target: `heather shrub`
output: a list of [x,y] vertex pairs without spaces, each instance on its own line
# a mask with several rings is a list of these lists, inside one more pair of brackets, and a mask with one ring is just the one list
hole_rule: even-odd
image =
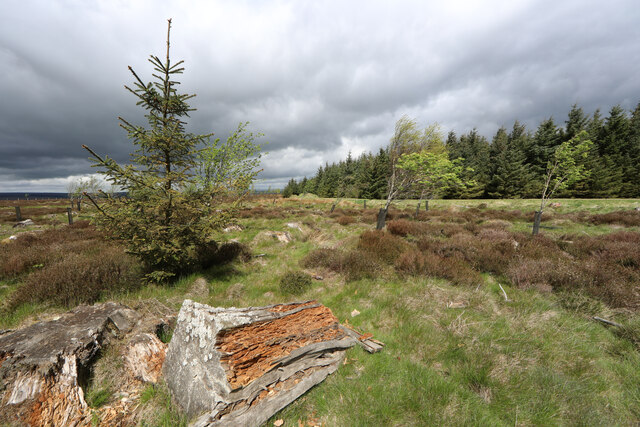
[[65,253],[81,253],[89,249],[102,239],[102,235],[84,221],[73,225],[45,231],[41,233],[27,234],[21,234],[17,240],[5,245],[0,245],[0,280],[25,274],[32,270],[35,266],[44,265],[55,262],[65,256]]
[[524,289],[535,288],[541,291],[551,291],[552,289],[549,276],[551,271],[554,267],[554,263],[548,259],[524,259],[522,258],[508,266],[506,274],[512,284]]
[[344,225],[348,225],[356,222],[356,220],[354,217],[345,215],[341,215],[343,216],[339,216],[336,220],[337,223],[344,226]]
[[380,270],[379,260],[369,253],[358,250],[346,252],[339,250],[322,248],[312,251],[301,261],[301,265],[306,268],[322,267],[344,275],[347,281],[358,280],[365,277],[373,278]]
[[95,246],[92,251],[88,251],[84,253],[66,253],[56,262],[48,264],[28,275],[23,284],[17,288],[10,301],[10,307],[15,308],[24,303],[33,302],[49,302],[70,307],[82,303],[93,303],[106,293],[116,291],[131,290],[137,288],[141,282],[141,270],[137,261],[118,246],[103,243]]
[[411,246],[406,241],[401,238],[379,230],[373,230],[371,231],[365,231],[360,237],[358,244],[358,249],[363,252],[370,254],[371,256],[380,260],[388,264],[392,264],[398,256]]
[[337,272],[341,272],[343,267],[343,262],[344,254],[342,250],[321,248],[322,249],[317,249],[310,252],[301,260],[301,265],[306,268],[321,267]]
[[520,241],[519,242],[521,245],[518,251],[521,257],[525,259],[565,258],[568,257],[566,253],[560,249],[556,242],[542,235],[538,235],[534,236],[528,236]]
[[204,268],[207,268],[217,264],[225,264],[231,262],[236,259],[247,262],[251,257],[251,251],[247,246],[239,242],[232,241],[219,245],[215,244],[215,242],[212,242],[207,246],[199,250],[197,255],[199,260],[199,264]]
[[348,281],[358,280],[364,278],[375,278],[380,270],[379,260],[373,255],[367,252],[357,250],[348,252],[344,255],[341,272],[345,275],[345,279]]
[[473,270],[464,260],[452,257],[445,257],[429,252],[422,252],[414,250],[409,250],[401,255],[395,263],[395,268],[398,273],[405,275],[425,275],[447,279],[454,284],[461,285],[472,285],[481,282],[482,278],[478,272]]
[[401,254],[394,264],[395,270],[402,275],[411,275],[415,276],[425,274],[427,270],[425,256],[422,252],[412,249]]
[[604,214],[595,214],[590,216],[588,220],[593,224],[599,225],[600,224],[614,224],[623,225],[629,227],[636,226],[640,226],[640,211],[616,211]]
[[391,221],[387,222],[387,231],[391,234],[404,237],[410,234],[416,234],[414,230],[418,227],[415,227],[413,222],[406,219],[398,219]]
[[280,290],[284,293],[295,295],[299,295],[303,293],[309,289],[312,284],[312,280],[311,276],[306,273],[299,271],[286,273],[280,280]]

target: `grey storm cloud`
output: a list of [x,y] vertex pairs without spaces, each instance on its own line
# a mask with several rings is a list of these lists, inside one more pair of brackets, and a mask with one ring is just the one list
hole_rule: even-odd
[[223,138],[241,122],[251,121],[250,130],[264,133],[268,153],[263,159],[263,185],[281,185],[290,178],[314,174],[320,165],[344,158],[348,152],[374,151],[388,142],[396,120],[405,113],[425,124],[439,122],[444,131],[466,132],[475,127],[488,138],[501,126],[510,126],[517,119],[534,129],[542,119],[552,116],[561,124],[572,104],[577,103],[589,113],[619,104],[628,110],[640,102],[640,12],[635,0],[593,1],[498,1],[478,2],[366,1],[344,2],[245,1],[241,2],[183,1],[97,1],[93,2],[9,0],[0,3],[0,63],[4,71],[0,84],[0,191],[64,191],[66,181],[93,172],[81,143],[126,163],[133,146],[118,125],[118,115],[143,125],[143,114],[122,86],[133,81],[126,67],[130,65],[146,80],[150,79],[149,53],[163,56],[167,17],[173,17],[172,59],[185,59],[185,74],[180,78],[184,92],[197,93],[191,104],[197,108],[189,121],[191,131]]

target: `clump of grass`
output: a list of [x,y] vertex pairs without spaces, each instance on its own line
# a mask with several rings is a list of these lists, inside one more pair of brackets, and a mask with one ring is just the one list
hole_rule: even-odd
[[98,408],[105,405],[109,400],[113,394],[109,388],[100,388],[98,389],[89,389],[86,395],[86,401],[88,405],[92,408]]
[[304,272],[300,271],[291,271],[293,272],[288,272],[281,278],[280,283],[280,288],[283,293],[295,295],[300,295],[310,289],[312,285],[312,279],[310,275]]

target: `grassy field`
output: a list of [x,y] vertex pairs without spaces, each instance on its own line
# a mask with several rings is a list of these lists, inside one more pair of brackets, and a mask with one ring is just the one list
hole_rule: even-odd
[[[336,373],[275,416],[287,426],[298,426],[300,422],[329,426],[418,425],[637,425],[640,421],[640,217],[640,200],[560,200],[544,213],[542,235],[534,240],[529,235],[537,200],[439,200],[430,202],[430,210],[413,219],[416,201],[404,201],[394,205],[385,233],[374,233],[376,211],[382,201],[368,201],[342,200],[333,213],[329,212],[334,201],[309,197],[285,199],[255,199],[239,212],[238,230],[220,234],[220,240],[241,242],[253,255],[183,278],[169,287],[134,285],[136,275],[119,277],[118,289],[97,285],[89,300],[117,300],[139,309],[161,306],[177,312],[185,296],[213,306],[257,306],[295,300],[318,299],[340,319],[386,343],[384,351],[371,355],[358,348],[348,350],[346,363]],[[38,254],[12,258],[11,242],[0,247],[2,260],[0,329],[11,328],[60,311],[77,300],[49,300],[41,281],[30,278],[67,259],[48,255],[57,242],[65,242],[76,259],[103,242],[89,226],[63,227],[66,211],[48,213],[58,235],[31,244],[40,248]],[[173,425],[186,422],[169,402],[166,387],[148,388],[140,403],[150,425]],[[301,272],[323,277],[296,297],[281,290],[281,280],[288,272]],[[101,379],[87,392],[106,404],[111,397],[108,378]],[[208,280],[208,293],[191,289],[198,276]],[[616,321],[625,327],[611,328],[593,320],[593,315]],[[0,238],[16,232],[8,220],[1,223]],[[273,231],[289,233],[291,241],[283,244],[270,235]],[[104,246],[116,263],[121,262],[120,247]],[[0,214],[8,216],[12,206],[1,206]]]

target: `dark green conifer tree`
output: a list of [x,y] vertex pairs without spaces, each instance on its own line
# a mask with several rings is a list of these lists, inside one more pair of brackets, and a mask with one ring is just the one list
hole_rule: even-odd
[[[499,129],[494,137],[490,150],[491,180],[487,188],[487,192],[488,196],[496,198],[517,198],[523,195],[524,188],[529,178],[527,168],[524,162],[525,158],[524,153],[517,145],[518,141],[519,123],[514,123],[514,130],[509,136],[503,126]],[[516,140],[511,136],[516,135]]]

